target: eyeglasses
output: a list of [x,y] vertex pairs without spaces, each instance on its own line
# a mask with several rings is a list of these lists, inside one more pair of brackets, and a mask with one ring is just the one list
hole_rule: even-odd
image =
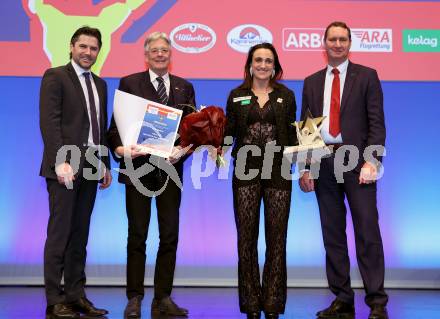
[[154,55],[159,54],[159,53],[166,54],[170,52],[170,49],[168,48],[153,48],[149,50],[150,53]]

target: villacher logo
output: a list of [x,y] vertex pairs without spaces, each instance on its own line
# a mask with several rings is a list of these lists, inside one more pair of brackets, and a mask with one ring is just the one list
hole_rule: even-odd
[[352,42],[351,51],[356,52],[392,52],[392,29],[351,29],[352,35]]
[[205,25],[197,23],[188,23],[179,26],[173,29],[170,33],[170,37],[173,47],[182,52],[189,53],[199,53],[206,52],[214,46],[216,42],[216,35],[214,31],[209,27]]
[[271,32],[267,29],[261,26],[253,24],[244,24],[246,25],[241,25],[234,28],[228,33],[227,38],[228,45],[235,50],[239,52],[246,53],[248,52],[250,47],[265,42],[272,43],[272,36]]

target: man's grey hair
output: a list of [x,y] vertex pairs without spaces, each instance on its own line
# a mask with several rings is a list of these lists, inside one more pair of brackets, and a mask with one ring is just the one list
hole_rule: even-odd
[[163,32],[154,32],[149,35],[148,35],[146,39],[145,38],[144,47],[145,51],[147,51],[149,50],[149,46],[151,43],[152,42],[160,39],[164,40],[171,48],[171,42],[167,34]]

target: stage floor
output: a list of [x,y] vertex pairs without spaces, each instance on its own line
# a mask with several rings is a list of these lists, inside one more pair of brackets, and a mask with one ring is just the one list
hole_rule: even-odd
[[[190,310],[189,318],[200,319],[225,319],[246,318],[239,311],[238,307],[237,288],[175,288],[173,292],[173,298],[180,305]],[[390,297],[388,308],[390,319],[435,319],[440,318],[440,290],[396,290],[391,289],[387,291]],[[0,319],[23,319],[44,318],[45,304],[44,289],[40,287],[0,287]],[[279,318],[306,319],[313,319],[317,310],[324,308],[334,299],[327,289],[289,289],[286,313]],[[122,319],[126,301],[124,289],[119,287],[87,287],[88,297],[94,302],[96,306],[108,309],[110,312],[107,318]],[[368,319],[369,308],[363,302],[364,294],[362,290],[356,290],[356,319]],[[152,296],[152,288],[147,286],[143,306],[142,318],[150,319],[150,304]]]

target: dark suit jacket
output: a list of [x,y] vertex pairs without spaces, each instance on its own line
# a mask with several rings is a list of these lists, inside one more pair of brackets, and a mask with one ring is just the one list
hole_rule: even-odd
[[[150,79],[148,70],[143,72],[132,74],[120,79],[119,90],[147,99],[152,101],[159,102],[159,98],[155,89]],[[191,83],[182,78],[169,74],[170,78],[170,93],[168,105],[176,108],[180,108],[184,111],[183,116],[185,116],[191,111],[187,108],[183,108],[178,105],[187,104],[196,105],[194,88]],[[108,138],[111,149],[113,151],[119,146],[123,146],[114,118],[112,118],[108,134]],[[133,159],[133,164],[135,169],[141,166],[147,161],[148,157],[144,156]],[[128,176],[120,173],[118,178],[118,182],[129,185],[132,184]],[[175,165],[176,169],[181,173],[184,159],[180,159]],[[120,168],[125,170],[125,165],[124,160],[115,156],[115,160],[120,163]]]
[[[227,123],[225,132],[225,136],[232,136],[235,140],[235,144],[232,151],[232,156],[236,157],[238,151],[242,145],[242,142],[246,134],[248,126],[248,116],[250,108],[257,103],[257,98],[254,94],[251,89],[237,88],[232,90],[229,96],[226,109]],[[270,104],[274,107],[278,137],[277,135],[277,145],[284,146],[288,146],[297,144],[294,124],[296,116],[296,103],[294,95],[292,91],[280,83],[269,95]],[[237,99],[234,103],[234,98],[244,97],[251,96],[251,100],[250,104],[243,105]]]
[[[81,151],[83,155],[86,150],[88,144],[89,128],[90,126],[86,101],[86,98],[77,75],[71,63],[67,65],[49,69],[45,73],[42,80],[40,92],[40,129],[42,134],[44,145],[43,159],[41,166],[40,175],[49,178],[56,179],[55,166],[57,152],[63,145],[76,145]],[[99,120],[100,130],[100,138],[101,144],[107,146],[106,132],[107,124],[107,87],[106,82],[94,74],[92,74],[98,92],[100,104],[99,109],[100,116]],[[102,160],[108,168],[110,168],[109,157],[105,155]],[[80,165],[80,172],[84,162],[84,156],[81,156]]]
[[[357,147],[359,151],[359,163],[358,167],[363,164],[363,153],[366,147],[372,145],[385,145],[385,139],[386,133],[385,128],[383,104],[383,95],[381,86],[376,70],[367,67],[349,62],[341,101],[340,120],[340,126],[342,138],[345,145],[353,145]],[[304,118],[306,110],[309,109],[313,117],[319,117],[323,115],[324,94],[325,76],[327,68],[311,75],[304,80],[302,103],[301,119]]]

